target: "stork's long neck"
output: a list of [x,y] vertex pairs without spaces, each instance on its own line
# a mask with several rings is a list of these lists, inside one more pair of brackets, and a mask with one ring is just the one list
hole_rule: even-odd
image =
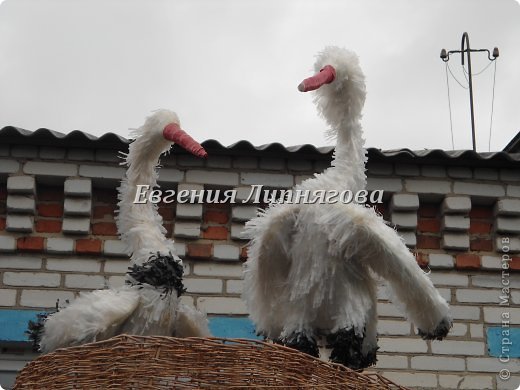
[[341,124],[338,130],[337,143],[333,156],[332,167],[328,170],[327,174],[333,177],[337,185],[337,190],[350,190],[355,192],[366,188],[365,164],[367,160],[366,151],[364,148],[364,140],[362,136],[362,128],[359,120],[351,120],[345,119]]
[[151,254],[174,252],[173,242],[165,237],[166,231],[162,225],[162,217],[158,214],[157,205],[147,201],[143,203],[135,203],[138,186],[148,186],[148,193],[156,187],[158,174],[156,169],[160,155],[170,147],[171,143],[158,139],[150,139],[145,133],[130,145],[126,161],[128,168],[119,189],[119,214],[117,218],[117,224],[120,237],[127,247],[127,252],[131,257],[132,262],[140,265],[147,260]]

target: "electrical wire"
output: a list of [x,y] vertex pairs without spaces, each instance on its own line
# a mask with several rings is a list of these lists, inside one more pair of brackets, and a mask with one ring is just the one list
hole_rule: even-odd
[[448,66],[448,62],[446,62],[446,81],[447,85],[448,103],[449,112],[450,124],[451,140],[452,146],[452,150],[455,150],[454,141],[453,126],[452,119],[451,102],[449,84],[449,80],[448,71],[449,67]]
[[[451,69],[448,62],[446,62],[447,68],[449,71],[449,72],[454,79],[462,88],[467,89],[470,87],[465,86],[456,78]],[[468,83],[469,85],[469,82]]]
[[[490,65],[495,61],[489,61],[489,62],[483,69],[476,73],[473,73],[472,71],[472,76],[476,76],[481,74],[490,67]],[[463,70],[465,74],[469,74],[466,70],[464,66],[462,66]]]
[[494,106],[495,92],[496,78],[496,74],[497,64],[496,66],[497,60],[493,61],[495,64],[494,68],[493,85],[492,100],[491,107],[490,126],[488,144],[488,151],[490,152],[491,143],[492,129],[493,120]]

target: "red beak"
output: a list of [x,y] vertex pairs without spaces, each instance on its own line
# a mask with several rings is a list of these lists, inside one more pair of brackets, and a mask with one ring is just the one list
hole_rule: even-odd
[[318,89],[325,84],[328,84],[335,80],[336,75],[336,71],[331,65],[327,65],[321,69],[319,73],[302,81],[298,86],[298,90],[302,92],[306,92]]
[[179,125],[175,123],[170,123],[164,127],[163,132],[164,138],[177,144],[189,152],[198,157],[202,158],[206,158],[208,155],[204,148],[189,135],[185,131],[181,129]]

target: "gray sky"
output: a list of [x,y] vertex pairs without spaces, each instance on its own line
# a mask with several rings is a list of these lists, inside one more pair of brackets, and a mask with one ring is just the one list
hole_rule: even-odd
[[[308,143],[320,146],[331,143],[324,138],[325,123],[317,114],[310,94],[298,93],[296,85],[311,74],[315,54],[328,44],[341,46],[357,51],[366,75],[368,92],[363,121],[367,146],[387,149],[407,147],[413,149],[436,148],[451,149],[451,142],[445,67],[439,56],[440,49],[459,50],[462,33],[468,31],[472,48],[500,49],[497,69],[491,150],[501,150],[520,129],[520,6],[515,0],[371,0],[367,1],[187,0],[5,0],[0,6],[0,127],[11,125],[33,130],[44,127],[66,133],[78,129],[97,136],[110,131],[127,137],[128,128],[140,126],[151,111],[158,108],[174,109],[179,115],[184,128],[199,140],[216,139],[226,146],[244,138],[257,145],[278,141],[287,146]],[[474,79],[478,151],[488,151],[494,63]],[[450,77],[450,88],[456,149],[471,148],[468,91],[463,89]],[[477,73],[488,64],[486,54],[478,53],[472,56],[473,73]],[[455,55],[449,63],[456,77],[467,85],[460,64],[460,55]]]

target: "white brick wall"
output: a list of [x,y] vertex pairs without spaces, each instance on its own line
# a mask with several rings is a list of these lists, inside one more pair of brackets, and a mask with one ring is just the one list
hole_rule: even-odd
[[197,299],[197,308],[209,314],[238,314],[244,315],[248,313],[244,302],[241,298],[223,297],[201,297]]
[[66,196],[70,196],[75,197],[75,196],[84,197],[91,197],[92,193],[92,184],[90,179],[83,178],[79,179],[69,178],[64,181],[64,192]]
[[31,195],[18,195],[8,194],[6,205],[8,213],[15,212],[13,213],[35,214],[35,207],[36,203],[34,197]]
[[181,182],[184,178],[184,173],[181,171],[176,169],[168,168],[161,168],[159,171],[159,176],[158,181],[160,182],[175,183]]
[[66,300],[73,301],[74,297],[74,293],[69,291],[51,290],[34,290],[26,289],[21,292],[20,304],[23,306],[28,307],[51,308],[55,308],[56,302],[59,298],[60,306],[64,305]]
[[237,261],[239,260],[240,250],[237,246],[225,244],[214,244],[213,257],[217,260],[226,260]]
[[460,213],[465,214],[469,212],[471,208],[471,198],[466,196],[446,196],[443,201],[441,207],[442,212],[447,214],[452,213]]
[[442,234],[441,244],[444,249],[462,251],[469,249],[470,245],[469,235],[467,233],[453,232],[446,232]]
[[400,163],[396,163],[395,166],[395,171],[397,175],[408,176],[419,176],[419,166],[410,164]]
[[504,186],[496,184],[489,184],[466,182],[454,182],[453,186],[454,188],[454,193],[459,194],[463,194],[476,196],[489,197],[501,197],[505,196],[505,191]]
[[259,165],[260,169],[269,170],[281,170],[285,169],[285,160],[281,158],[276,158],[272,157],[266,158],[262,157],[261,156]]
[[403,314],[393,303],[378,302],[377,305],[377,311],[380,317],[397,317],[403,319],[404,319]]
[[404,211],[417,210],[419,207],[419,198],[417,194],[407,194],[397,193],[392,196],[390,203],[390,209],[393,210],[406,210]]
[[465,371],[465,359],[461,358],[444,357],[434,356],[417,356],[411,358],[411,368],[416,370],[439,371]]
[[510,324],[514,324],[516,325],[520,324],[520,308],[506,307],[483,307],[484,315],[484,322],[494,324],[498,323],[501,324],[504,320],[508,320]]
[[462,274],[457,272],[450,273],[442,272],[432,272],[429,276],[433,283],[437,286],[468,286],[469,282],[468,276]]
[[224,277],[242,277],[243,269],[241,264],[232,264],[210,263],[195,263],[193,267],[193,274],[200,276],[210,276],[217,277],[215,276]]
[[[105,165],[86,165],[82,164],[79,168],[79,175],[83,177],[97,178],[108,179],[121,180],[125,172],[125,168],[107,166]],[[73,175],[67,175],[70,176],[75,176]]]
[[455,337],[459,336],[461,337],[466,335],[467,333],[467,329],[468,329],[467,325],[463,323],[462,323],[457,322],[453,323],[453,326],[449,333],[450,336]]
[[7,182],[7,190],[9,194],[35,194],[36,188],[35,180],[33,176],[20,175],[16,176],[12,176],[8,177]]
[[394,382],[398,383],[403,386],[411,387],[426,388],[437,388],[438,383],[437,381],[437,377],[435,374],[427,373],[408,373],[400,371],[394,372],[388,371],[384,371],[382,375]]
[[499,372],[503,369],[509,369],[510,372],[515,373],[520,372],[520,363],[518,359],[510,359],[509,363],[504,363],[500,362],[498,358],[474,357],[469,357],[466,359],[467,365],[467,370],[475,372],[489,372],[495,374]]
[[405,187],[407,191],[420,194],[441,194],[443,195],[451,192],[451,182],[442,180],[423,180],[405,179]]
[[200,279],[184,278],[183,281],[185,287],[189,293],[222,293],[223,289],[223,283],[221,279]]
[[14,306],[16,303],[16,292],[18,292],[14,289],[10,289],[2,288],[0,290],[0,306]]
[[383,335],[409,335],[410,333],[411,326],[409,322],[405,321],[381,320],[379,320],[377,326],[378,334]]
[[107,282],[103,276],[95,275],[72,274],[65,276],[65,286],[69,288],[92,289],[103,289],[107,284]]
[[501,294],[500,290],[488,290],[466,289],[456,289],[456,297],[457,301],[467,303],[499,303],[499,297]]
[[74,240],[67,238],[54,237],[50,237],[46,239],[46,252],[54,254],[72,254],[74,249]]
[[438,178],[442,177],[446,177],[446,168],[436,165],[426,165],[421,167],[421,172],[423,176],[428,177],[434,177]]
[[495,225],[496,231],[503,233],[516,233],[514,234],[520,233],[520,217],[504,216],[498,216],[495,221]]
[[188,170],[186,173],[186,183],[195,183],[208,184],[228,186],[237,186],[239,183],[239,174],[235,172],[217,171],[195,170]]
[[[496,288],[502,285],[501,276],[497,274],[481,274],[479,275],[475,275],[471,277],[472,283],[473,286],[484,287],[489,287]],[[520,288],[520,275],[516,274],[511,274],[508,279],[510,284],[510,288]]]
[[243,237],[244,231],[244,226],[243,224],[233,223],[231,227],[231,238],[235,240],[245,240],[244,235]]
[[77,161],[94,161],[94,152],[93,150],[85,149],[80,149],[70,148],[72,149],[68,149],[67,156],[68,160]]
[[0,255],[0,269],[41,269],[42,261],[40,257],[31,256],[31,257],[16,255]]
[[200,226],[200,222],[199,222],[176,221],[174,228],[174,232],[173,233],[175,237],[194,238],[199,238],[201,229]]
[[428,347],[426,341],[420,339],[412,338],[398,337],[400,338],[391,338],[381,337],[379,340],[380,352],[391,352],[398,353],[396,352],[413,353],[427,353]]
[[463,341],[449,340],[449,338],[439,342],[432,342],[431,345],[432,351],[434,354],[451,355],[474,355],[479,356],[484,355],[485,347],[484,342],[474,341]]
[[398,192],[403,190],[402,180],[397,178],[392,178],[368,177],[367,182],[367,190],[370,191],[379,190],[383,189],[386,192]]
[[174,245],[175,250],[176,254],[180,257],[184,257],[186,254],[186,244],[182,243],[175,242]]
[[502,268],[502,264],[501,259],[500,257],[490,256],[482,256],[481,259],[481,267],[486,270],[501,270]]
[[470,323],[470,334],[471,338],[483,338],[484,336],[483,324],[476,324],[472,323],[471,325]]
[[378,353],[377,360],[376,368],[381,369],[395,369],[404,368],[404,369],[408,368],[408,359],[406,356],[386,355]]
[[[400,177],[390,177],[394,172],[393,164],[372,164],[369,173],[380,177],[368,177],[368,189],[385,189],[389,203],[390,218],[405,228],[399,232],[412,247],[416,244],[417,207],[432,200],[442,202],[443,249],[424,251],[429,256],[432,281],[437,285],[442,296],[449,300],[455,323],[447,339],[441,342],[420,340],[412,326],[392,303],[378,301],[380,345],[379,361],[376,367],[397,382],[409,386],[430,388],[445,387],[476,389],[501,387],[495,376],[503,364],[488,356],[485,329],[489,326],[500,326],[504,307],[498,306],[501,282],[501,242],[497,246],[497,253],[482,254],[482,271],[467,271],[455,270],[454,256],[469,249],[469,213],[472,201],[478,206],[481,198],[488,198],[487,206],[495,202],[495,214],[500,217],[493,228],[511,239],[511,253],[520,252],[520,202],[520,175],[514,170],[500,170],[501,182],[495,181],[499,170],[474,169],[466,167],[425,166],[398,164],[394,169]],[[45,233],[46,252],[42,257],[23,254],[13,257],[6,255],[0,256],[0,306],[7,308],[54,308],[57,298],[72,299],[77,291],[124,285],[124,275],[129,265],[123,243],[116,239],[105,239],[103,255],[96,258],[72,257],[76,238]],[[239,188],[238,202],[249,196],[252,183],[277,188],[291,187],[297,179],[309,177],[313,165],[312,161],[218,156],[205,161],[185,156],[167,158],[166,167],[161,169],[159,180],[171,188],[197,187],[202,189],[204,183],[222,188]],[[232,207],[231,240],[212,243],[215,262],[185,261],[185,284],[189,294],[181,299],[212,314],[248,315],[240,296],[244,287],[242,265],[239,261],[243,222],[256,215],[256,205],[237,205]],[[29,161],[23,165],[23,172],[32,176],[11,176],[12,183],[19,179],[20,184],[8,186],[9,197],[6,204],[8,211],[34,213],[34,203],[27,208],[14,194],[34,194],[39,176],[55,176],[54,184],[63,182],[66,196],[64,234],[89,234],[90,218],[69,217],[74,196],[91,198],[93,182],[96,186],[102,181],[116,183],[122,176],[125,169],[112,164],[88,163],[84,164],[60,163],[59,158],[64,155],[65,149],[47,148],[38,154],[49,161]],[[178,255],[185,256],[186,244],[200,238],[203,206],[178,205],[174,235],[181,238],[176,245]],[[511,297],[512,306],[507,308],[512,326],[520,323],[520,293],[520,275],[512,274],[509,278],[512,290]],[[68,157],[81,161],[115,161],[112,151],[97,151],[68,150]],[[7,231],[0,235],[0,252],[16,251],[16,234],[11,234],[14,220],[7,216]],[[0,160],[0,173],[19,175],[21,166],[16,160]],[[25,232],[33,231],[33,220],[29,215],[24,216]],[[314,168],[321,170],[329,165],[329,161],[318,161]],[[389,297],[380,290],[377,295],[381,301]],[[520,371],[516,360],[511,368],[513,373]],[[402,223],[399,218],[411,219],[410,223]],[[90,207],[81,213],[90,216]],[[464,179],[457,182],[451,181],[452,177]],[[19,149],[17,153],[35,153]],[[239,173],[243,168],[250,171]]]
[[53,147],[41,146],[40,149],[39,155],[41,159],[61,160],[65,158],[66,153],[66,149],[62,148]]
[[230,294],[242,294],[244,286],[244,282],[241,280],[227,280],[226,283],[226,292]]
[[54,273],[47,273],[25,272],[4,272],[3,279],[4,285],[11,286],[23,286],[46,287],[59,287],[61,278],[60,274]]
[[479,167],[481,168],[475,168],[474,171],[474,176],[476,179],[489,180],[498,180],[498,170],[491,168],[485,168]]
[[110,288],[117,288],[121,287],[125,285],[125,280],[126,280],[124,276],[116,275],[117,276],[112,276],[108,277],[108,279],[107,286]]
[[126,244],[123,242],[119,240],[105,240],[104,242],[103,251],[105,255],[110,256],[118,256],[125,257],[127,256],[126,251]]
[[10,232],[33,232],[33,227],[34,217],[27,215],[19,215],[11,214],[7,215],[6,222],[6,230]]
[[444,215],[441,220],[442,224],[442,228],[445,230],[460,231],[465,231],[469,229],[470,225],[470,220],[469,216],[461,215]]
[[16,241],[14,237],[8,236],[0,236],[0,252],[14,252],[16,248]]
[[474,306],[461,306],[451,305],[451,313],[454,320],[480,320],[480,307]]
[[258,208],[257,206],[237,205],[234,205],[232,208],[232,219],[236,221],[247,221],[257,216],[257,212]]
[[65,198],[64,205],[64,214],[68,215],[81,216],[90,216],[92,206],[92,202],[90,198]]
[[90,218],[74,217],[67,217],[63,219],[62,229],[63,233],[68,234],[88,234],[90,230]]
[[123,274],[127,272],[129,265],[130,267],[130,262],[127,260],[122,261],[118,260],[106,260],[105,264],[104,265],[104,272],[107,273],[114,273]]
[[496,202],[495,206],[494,211],[496,215],[520,215],[520,199],[501,199]]
[[391,213],[391,222],[399,228],[408,229],[415,229],[417,226],[417,214],[415,211],[411,212],[396,212]]
[[13,157],[30,158],[36,158],[38,154],[38,147],[33,145],[13,145],[11,149],[11,154]]
[[269,186],[274,187],[292,187],[294,183],[293,176],[288,174],[263,173],[243,172],[240,176],[240,185],[249,185],[262,184],[269,183]]
[[491,376],[471,375],[464,374],[462,375],[439,375],[439,385],[444,388],[455,389],[485,390],[493,388],[493,381]]
[[83,272],[100,272],[101,264],[99,260],[91,259],[65,258],[67,259],[47,259],[46,269],[51,270],[60,271]]
[[78,173],[78,167],[76,164],[64,163],[47,162],[35,161],[27,161],[23,167],[23,173],[28,174],[43,176],[52,176],[63,177],[76,176]]
[[17,161],[9,159],[0,159],[0,173],[4,174],[15,173],[19,171],[20,165]]
[[436,254],[432,253],[430,254],[429,255],[429,264],[430,268],[435,269],[450,269],[454,268],[454,258],[452,255],[444,254]]
[[209,156],[206,161],[207,166],[210,168],[222,168],[226,169],[227,168],[231,168],[231,158],[227,156]]
[[514,197],[520,197],[520,186],[514,185],[507,185],[507,196]]
[[203,212],[203,204],[176,204],[176,218],[181,219],[194,219],[201,220]]

